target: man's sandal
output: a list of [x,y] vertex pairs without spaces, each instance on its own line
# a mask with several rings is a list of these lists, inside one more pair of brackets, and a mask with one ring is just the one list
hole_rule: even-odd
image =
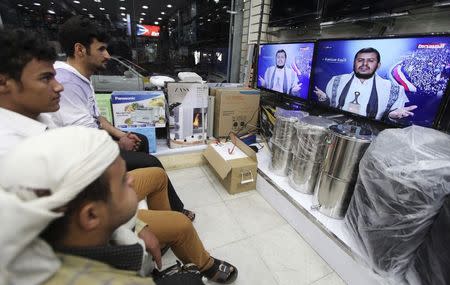
[[183,208],[182,213],[186,216],[193,222],[195,218],[196,214],[193,212],[189,210],[185,209],[184,210]]
[[202,271],[202,275],[211,281],[223,284],[227,284],[231,283],[235,281],[238,275],[238,271],[236,267],[227,262],[219,260],[214,258],[214,262],[211,268],[203,272]]

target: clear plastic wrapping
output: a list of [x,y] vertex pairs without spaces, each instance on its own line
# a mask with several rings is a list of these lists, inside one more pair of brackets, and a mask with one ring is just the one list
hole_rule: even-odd
[[447,196],[444,203],[439,212],[436,219],[433,224],[430,231],[427,235],[425,240],[417,251],[408,271],[406,275],[410,284],[422,284],[445,285],[450,284],[450,272],[449,268],[450,260],[450,196]]
[[[401,284],[408,283],[405,278],[406,271],[415,257],[418,249],[425,240],[439,211],[443,204],[445,198],[450,192],[450,136],[435,130],[416,126],[403,129],[391,129],[383,131],[368,148],[360,163],[358,179],[352,199],[345,218],[347,228],[362,255],[364,261],[376,272],[394,284]],[[433,265],[434,259],[429,265]],[[431,270],[427,274],[433,274]]]
[[296,110],[286,110],[279,108],[277,108],[275,113],[276,119],[273,133],[272,142],[282,146],[290,151],[292,145],[296,142],[294,124],[300,119],[309,115],[305,112]]

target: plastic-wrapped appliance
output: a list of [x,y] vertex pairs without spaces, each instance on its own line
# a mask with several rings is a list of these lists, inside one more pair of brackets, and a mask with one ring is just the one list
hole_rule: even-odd
[[324,214],[330,217],[340,219],[344,218],[346,212],[355,186],[358,174],[358,166],[361,159],[373,138],[372,130],[366,128],[347,124],[334,125],[329,127],[330,132],[327,151],[320,176],[318,179],[314,193],[314,207]]
[[308,194],[313,194],[317,179],[324,159],[328,144],[327,145],[328,128],[335,123],[331,120],[325,118],[314,116],[309,116],[302,118],[294,125],[296,141],[293,145],[292,149],[293,157],[292,156],[291,170],[289,174],[289,183],[291,187],[297,191]]
[[293,141],[294,133],[294,125],[299,119],[295,117],[288,117],[278,116],[275,123],[274,134],[271,140],[271,148],[272,152],[271,163],[269,168],[274,174],[282,176],[287,176],[290,164],[292,157],[291,149]]
[[[395,284],[405,284],[405,273],[414,258],[418,249],[424,242],[445,200],[450,193],[450,136],[435,130],[416,126],[403,129],[389,129],[380,133],[367,151],[360,163],[358,181],[345,220],[348,230],[364,259],[371,269]],[[431,261],[428,265],[433,271],[435,266]],[[449,228],[445,232],[439,233],[448,236]],[[429,270],[426,274],[435,274]]]

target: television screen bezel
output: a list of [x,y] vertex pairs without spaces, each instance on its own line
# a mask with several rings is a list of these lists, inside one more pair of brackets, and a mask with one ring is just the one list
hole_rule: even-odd
[[280,42],[262,43],[258,45],[257,44],[257,48],[256,73],[254,87],[257,89],[273,93],[275,94],[273,95],[278,97],[276,98],[282,100],[284,96],[292,100],[301,102],[306,104],[309,100],[311,91],[309,88],[305,99],[297,96],[293,96],[285,93],[276,91],[263,87],[258,87],[259,65],[259,61],[261,46],[286,44],[296,44],[313,43],[313,55],[311,61],[311,70],[309,84],[308,88],[312,87],[311,86],[312,78],[312,72],[314,64],[315,52],[316,52],[317,40],[310,39],[306,40],[290,42]]
[[[365,116],[357,114],[323,104],[313,99],[313,91],[316,74],[314,72],[317,66],[318,49],[321,42],[336,41],[363,40],[390,39],[408,38],[429,37],[450,37],[450,33],[443,32],[441,33],[417,34],[387,35],[385,36],[352,37],[324,38],[316,40],[312,63],[310,85],[308,95],[308,100],[310,107],[320,107],[331,111],[338,112],[350,117],[361,120],[364,120],[391,127],[398,127],[402,128],[410,126],[393,122],[371,119]],[[427,127],[435,129],[445,110],[445,103],[450,95],[450,80],[449,80],[443,96],[437,110],[435,117],[431,126],[421,126],[423,127]]]

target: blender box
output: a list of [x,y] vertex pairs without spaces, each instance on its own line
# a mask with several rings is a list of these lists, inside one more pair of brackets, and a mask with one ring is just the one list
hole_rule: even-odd
[[133,125],[153,126],[159,128],[166,127],[166,113],[165,115],[166,103],[163,91],[114,91],[111,96],[112,111],[114,122],[114,126],[120,128]]

